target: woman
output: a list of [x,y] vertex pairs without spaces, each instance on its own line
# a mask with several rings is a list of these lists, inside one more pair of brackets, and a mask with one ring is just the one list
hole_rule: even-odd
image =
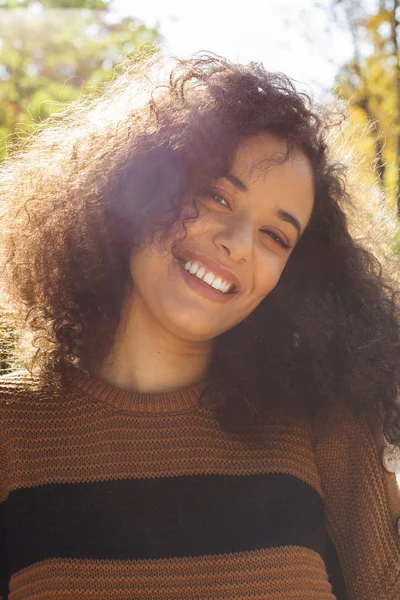
[[396,486],[394,449],[400,443],[398,392],[400,372],[400,335],[395,293],[383,277],[379,262],[350,236],[344,210],[350,203],[343,166],[333,163],[328,151],[326,124],[286,77],[266,72],[261,66],[232,64],[218,57],[206,56],[175,62],[168,80],[158,84],[156,60],[125,69],[102,98],[79,103],[54,120],[2,166],[2,229],[4,305],[21,330],[19,352],[31,352],[31,378],[21,370],[1,377],[1,489],[3,541],[2,596],[11,598],[218,599],[227,598],[393,600],[400,598],[400,497]]

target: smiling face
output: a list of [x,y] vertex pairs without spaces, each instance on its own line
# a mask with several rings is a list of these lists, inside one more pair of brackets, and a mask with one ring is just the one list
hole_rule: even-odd
[[230,329],[246,318],[275,287],[298,240],[308,223],[312,212],[314,191],[311,165],[303,153],[296,150],[286,162],[278,159],[286,154],[286,142],[268,134],[260,134],[245,139],[240,145],[235,155],[230,174],[195,195],[200,215],[194,220],[186,222],[187,234],[180,251],[181,262],[174,257],[170,247],[148,246],[132,257],[130,266],[134,285],[132,309],[143,311],[165,330],[181,339],[192,341],[210,340]]

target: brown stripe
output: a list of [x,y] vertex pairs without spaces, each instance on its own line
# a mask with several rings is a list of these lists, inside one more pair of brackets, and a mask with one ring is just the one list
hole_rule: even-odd
[[10,586],[10,600],[25,600],[30,597],[57,600],[112,598],[117,600],[233,600],[237,598],[243,600],[334,600],[323,562],[319,555],[310,550],[291,547],[242,553],[184,559],[134,561],[97,561],[55,560],[45,561],[25,569],[12,578]]
[[394,599],[391,587],[400,576],[400,565],[399,560],[400,538],[395,530],[390,509],[391,504],[386,493],[387,478],[380,460],[379,449],[372,434],[366,425],[349,416],[337,422],[336,430],[331,436],[319,441],[316,455],[324,493],[327,517],[327,528],[339,555],[342,559],[342,570],[347,585],[350,598],[363,598],[363,600]]
[[[385,469],[381,469],[384,482],[384,489],[386,490],[389,510],[391,516],[393,529],[397,530],[397,521],[400,517],[400,473],[395,474],[393,473],[388,473]],[[382,459],[382,454],[386,444],[381,427],[377,426],[375,427],[374,436],[379,454],[381,461]]]
[[203,474],[255,474],[268,472],[291,474],[301,479],[321,493],[319,478],[315,465],[310,433],[307,425],[295,424],[289,427],[272,420],[264,428],[257,441],[254,435],[252,448],[246,446],[241,436],[231,437],[221,432],[213,414],[205,409],[180,414],[140,415],[116,412],[105,405],[86,397],[77,397],[63,402],[47,401],[35,402],[34,398],[18,399],[6,407],[5,429],[14,449],[8,458],[9,490],[57,482],[79,482],[131,478],[162,477]]

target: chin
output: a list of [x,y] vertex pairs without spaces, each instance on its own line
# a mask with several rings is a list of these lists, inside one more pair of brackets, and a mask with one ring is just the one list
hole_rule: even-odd
[[175,326],[173,333],[183,340],[194,342],[203,342],[210,341],[223,333],[223,331],[219,330],[212,329],[206,326],[202,327],[200,323],[196,326]]
[[210,323],[210,319],[206,320],[198,318],[194,315],[188,316],[184,318],[170,320],[168,328],[172,333],[181,339],[189,341],[209,341],[217,337],[231,327],[224,327],[222,324]]

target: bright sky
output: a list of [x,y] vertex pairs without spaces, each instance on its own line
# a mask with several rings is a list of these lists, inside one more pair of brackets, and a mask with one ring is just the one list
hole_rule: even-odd
[[351,42],[348,34],[330,21],[325,8],[329,0],[252,0],[243,0],[239,3],[234,0],[139,0],[113,0],[113,4],[119,13],[136,17],[142,20],[149,26],[157,24],[164,39],[164,46],[169,53],[186,56],[202,50],[209,50],[232,60],[262,62],[268,70],[282,71],[299,82],[301,88],[318,95],[332,86],[338,67],[351,57]]

